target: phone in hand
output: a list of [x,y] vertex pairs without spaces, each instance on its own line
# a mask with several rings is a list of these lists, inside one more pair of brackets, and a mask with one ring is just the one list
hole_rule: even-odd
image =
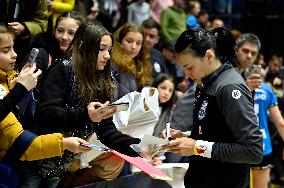
[[36,48],[32,48],[32,49],[29,55],[28,62],[30,65],[31,67],[35,62],[36,58],[39,52],[40,51]]
[[107,152],[109,151],[109,149],[98,145],[96,144],[86,144],[80,143],[80,145],[88,148],[96,149],[100,151]]
[[259,74],[260,76],[261,72],[261,65],[252,65],[252,67],[250,73],[253,74]]
[[127,102],[123,103],[112,103],[107,106],[111,107],[116,106],[117,108],[117,112],[123,111],[127,111],[129,107],[129,103]]

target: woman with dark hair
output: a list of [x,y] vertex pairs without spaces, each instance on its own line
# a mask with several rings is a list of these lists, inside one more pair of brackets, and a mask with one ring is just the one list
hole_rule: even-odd
[[262,134],[258,126],[257,118],[254,112],[252,96],[249,89],[240,74],[232,64],[235,64],[234,55],[234,41],[230,31],[224,28],[216,28],[208,32],[202,29],[191,30],[191,29],[184,31],[178,39],[175,47],[177,52],[178,63],[184,68],[187,78],[190,78],[199,84],[196,90],[195,101],[193,113],[193,128],[189,137],[176,130],[171,130],[171,135],[174,140],[170,141],[168,151],[176,153],[185,156],[190,156],[189,167],[184,179],[185,187],[196,188],[223,188],[227,187],[234,188],[245,188],[249,186],[249,164],[254,163],[259,163],[262,158]]
[[[42,83],[40,99],[36,116],[40,125],[38,128],[40,133],[47,133],[60,132],[66,135],[78,136],[87,140],[95,133],[100,141],[107,146],[117,150],[128,155],[138,156],[128,145],[141,142],[140,140],[123,134],[117,130],[111,118],[114,112],[116,112],[116,107],[108,107],[109,102],[113,96],[115,88],[111,78],[110,59],[110,51],[113,41],[112,35],[103,27],[99,25],[88,23],[90,24],[83,24],[78,28],[67,52],[71,54],[53,67]],[[38,161],[27,165],[29,170],[22,172],[21,187],[25,187],[32,183],[32,187],[40,187],[44,186],[51,187],[57,187],[59,180],[67,174],[71,164],[80,156],[66,151],[63,156]]]
[[159,95],[158,94],[159,101],[159,105],[161,110],[161,114],[160,115],[159,120],[154,129],[153,135],[155,136],[162,137],[161,131],[166,128],[166,123],[168,123],[170,119],[171,113],[172,108],[175,103],[177,99],[177,95],[175,93],[175,84],[174,79],[171,75],[167,74],[161,73],[154,79],[153,84],[152,86],[158,89]]
[[14,51],[14,35],[5,27],[0,25],[0,141],[1,145],[0,150],[0,187],[16,187],[18,182],[18,177],[16,173],[13,173],[15,167],[19,167],[17,161],[31,161],[63,155],[65,148],[76,153],[87,151],[89,151],[79,146],[88,143],[77,137],[64,138],[64,134],[57,133],[42,135],[38,136],[31,132],[26,130],[19,121],[16,110],[17,108],[17,103],[31,90],[37,85],[38,76],[43,72],[38,69],[37,70],[35,65],[31,66],[26,66],[18,73],[13,70],[16,62],[17,55]]
[[48,33],[41,33],[33,37],[30,44],[30,48],[38,48],[40,49],[38,57],[36,60],[38,69],[39,68],[45,72],[50,65],[58,58],[62,58],[65,55],[66,51],[70,44],[78,27],[85,22],[84,17],[79,13],[75,11],[65,12],[58,17],[57,17],[54,28],[52,34]]
[[[61,15],[57,18],[53,34],[51,35],[48,33],[42,33],[35,36],[32,40],[30,47],[33,48],[38,48],[39,52],[36,59],[36,65],[38,69],[42,70],[43,74],[38,80],[38,84],[33,91],[34,96],[37,100],[39,94],[38,90],[40,90],[41,83],[48,71],[48,69],[51,65],[56,63],[56,59],[60,59],[64,57],[71,42],[74,36],[76,31],[81,24],[85,23],[84,18],[77,12],[74,11],[70,12],[66,12]],[[20,103],[19,108],[20,113],[19,120],[24,126],[25,128],[35,132],[37,131],[36,124],[33,111],[35,104],[34,100],[28,94],[24,97]],[[27,62],[29,57],[26,57],[26,59],[23,63],[23,67]]]

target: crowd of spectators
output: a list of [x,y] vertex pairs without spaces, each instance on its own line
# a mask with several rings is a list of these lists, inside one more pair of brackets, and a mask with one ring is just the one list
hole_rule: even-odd
[[[97,123],[96,109],[90,109],[89,104],[93,102],[99,102],[101,106],[105,106],[107,101],[114,101],[133,91],[141,91],[143,87],[148,86],[156,87],[159,91],[160,117],[152,135],[162,137],[161,131],[165,128],[167,122],[172,123],[173,128],[188,132],[192,127],[192,119],[188,113],[192,113],[196,85],[192,80],[187,78],[183,68],[177,62],[176,41],[181,34],[188,29],[202,29],[208,32],[215,28],[224,27],[229,29],[234,39],[241,46],[236,46],[237,64],[241,74],[246,80],[252,95],[260,95],[263,86],[270,92],[271,101],[265,110],[267,129],[271,145],[271,153],[268,160],[270,177],[267,181],[284,186],[283,142],[281,130],[284,111],[284,75],[283,54],[272,54],[266,57],[261,52],[260,43],[255,51],[251,51],[251,46],[243,47],[240,38],[244,36],[240,28],[240,16],[284,16],[281,9],[284,5],[283,1],[277,1],[205,0],[40,0],[2,0],[0,4],[0,24],[6,27],[13,36],[15,54],[14,70],[19,73],[25,66],[29,52],[33,48],[39,48],[40,52],[37,61],[37,68],[44,72],[36,81],[41,84],[42,93],[36,113],[41,129],[27,125],[30,121],[22,122],[23,126],[38,134],[44,134],[60,132],[60,138],[68,136],[78,142],[86,142],[77,139],[77,137],[87,140],[89,136],[95,132],[103,137],[109,145],[114,146],[109,140],[108,136],[98,130],[93,130],[87,127],[91,123]],[[65,151],[65,166],[60,171],[59,175],[52,169],[62,157],[29,164],[21,163],[25,168],[19,173],[32,175],[30,167],[37,167],[37,176],[43,179],[51,181],[53,177],[65,175],[77,155]],[[258,64],[262,65],[261,84],[250,87],[253,79],[250,74],[251,64]],[[76,67],[72,75],[71,82],[66,72],[72,62],[89,62],[90,58],[94,58],[98,62],[96,67],[89,66]],[[187,158],[167,153],[165,162],[187,162]],[[73,41],[83,37],[89,35],[88,41],[98,37],[101,43],[96,43],[95,47],[87,46],[87,41]],[[100,118],[104,125],[113,126],[108,120],[116,110]],[[76,185],[103,179],[103,177],[93,177],[84,182],[77,181]],[[62,79],[67,82],[60,86],[60,82],[54,78],[59,77],[66,73]],[[122,171],[123,161],[116,170],[114,178]],[[122,136],[115,131],[119,137],[130,140],[127,142],[137,142],[137,140]],[[85,126],[85,132],[77,129],[75,123],[81,124],[81,128]],[[95,32],[94,37],[89,33],[83,34],[89,28]],[[72,96],[68,96],[66,87],[71,87]],[[271,107],[277,106],[277,118]],[[239,59],[243,56],[250,56],[251,60]],[[252,61],[250,66],[241,66],[248,61]],[[54,185],[60,183],[64,185],[63,179],[59,179]],[[60,61],[64,63],[61,68],[56,65]],[[257,7],[263,11],[253,11],[253,7]],[[33,182],[35,186],[44,185],[39,182]],[[91,74],[90,69],[97,73],[92,76],[86,74]],[[61,155],[61,151],[51,157]],[[258,98],[254,96],[256,103],[258,105]],[[81,31],[81,36],[74,35]],[[93,85],[91,81],[95,81],[97,85]],[[132,154],[129,150],[123,152]],[[23,182],[20,187],[26,187]],[[62,87],[66,89],[62,94]],[[256,175],[254,178],[263,178]],[[260,188],[256,183],[255,188]],[[0,67],[2,71],[1,62],[0,58]],[[89,89],[93,91],[88,94]],[[72,151],[75,149],[66,148]]]

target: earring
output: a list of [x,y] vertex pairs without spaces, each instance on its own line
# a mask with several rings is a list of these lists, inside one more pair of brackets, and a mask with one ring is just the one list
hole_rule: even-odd
[[84,43],[83,41],[80,41],[79,48],[79,50]]

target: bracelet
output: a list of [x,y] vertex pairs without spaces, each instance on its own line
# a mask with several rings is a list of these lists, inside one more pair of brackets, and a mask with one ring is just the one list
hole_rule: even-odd
[[201,140],[197,140],[195,145],[194,148],[194,155],[198,155],[204,157],[211,158],[212,148],[212,147],[214,143],[215,142],[210,142]]

